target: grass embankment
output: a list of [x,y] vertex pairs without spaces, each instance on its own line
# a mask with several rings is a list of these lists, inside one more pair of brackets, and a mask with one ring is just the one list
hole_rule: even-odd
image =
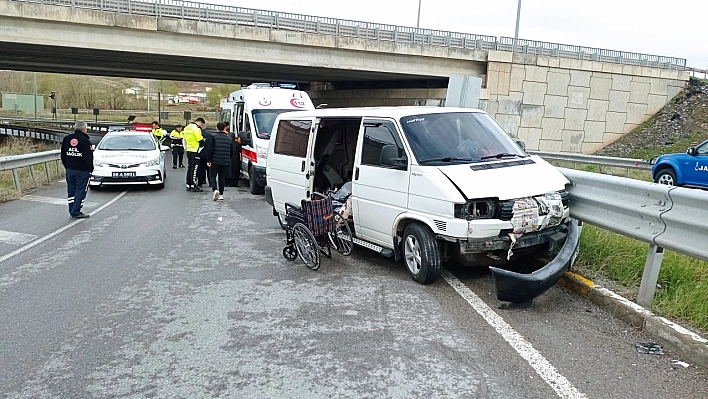
[[[591,225],[585,224],[582,231],[580,253],[574,269],[579,273],[615,291],[628,299],[636,300],[649,248],[648,244],[601,229]],[[665,251],[652,308],[653,312],[669,319],[681,322],[708,333],[708,262],[703,261],[669,251]]]
[[[11,171],[0,171],[0,202],[3,202],[19,198],[33,189],[49,183],[44,164],[40,164],[33,167],[33,174],[29,167],[18,169],[18,173],[22,190],[21,192],[15,189]],[[47,151],[54,149],[52,145],[24,138],[9,137],[0,144],[0,157]],[[61,163],[48,162],[51,180],[58,179],[64,175],[64,169]],[[59,175],[57,175],[57,163],[58,165]]]

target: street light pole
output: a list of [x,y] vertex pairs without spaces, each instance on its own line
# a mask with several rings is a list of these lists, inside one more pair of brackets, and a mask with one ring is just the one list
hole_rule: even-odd
[[417,23],[416,27],[419,28],[420,24],[420,18],[421,4],[422,0],[419,0],[418,10]]
[[518,41],[519,23],[520,21],[521,3],[522,0],[518,0],[517,16],[516,21],[515,35],[513,44],[514,48],[513,47],[512,52],[514,52],[516,48]]

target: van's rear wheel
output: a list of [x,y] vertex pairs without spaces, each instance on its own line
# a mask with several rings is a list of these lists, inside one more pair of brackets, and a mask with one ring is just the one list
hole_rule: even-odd
[[440,251],[432,231],[428,227],[418,223],[412,223],[406,227],[403,236],[403,253],[405,262],[409,273],[414,280],[422,284],[430,284],[438,279],[442,271],[442,261]]

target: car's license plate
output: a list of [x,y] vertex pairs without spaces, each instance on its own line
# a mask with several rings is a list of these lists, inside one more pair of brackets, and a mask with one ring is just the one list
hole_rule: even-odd
[[136,177],[136,172],[112,172],[112,177],[115,178],[125,178]]

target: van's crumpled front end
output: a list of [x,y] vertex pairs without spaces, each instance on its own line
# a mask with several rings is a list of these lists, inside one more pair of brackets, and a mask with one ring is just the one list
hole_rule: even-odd
[[[525,302],[541,294],[554,285],[567,268],[569,262],[552,262],[529,275],[520,272],[529,273],[523,259],[531,259],[560,251],[567,244],[574,248],[578,243],[568,242],[571,226],[569,196],[565,188],[568,181],[556,168],[539,158],[533,157],[482,164],[441,166],[421,171],[419,179],[412,180],[411,191],[417,196],[410,201],[416,206],[425,193],[421,189],[426,182],[428,192],[444,190],[446,198],[453,198],[452,190],[457,192],[459,200],[454,203],[453,217],[434,218],[431,222],[437,239],[446,242],[446,258],[463,266],[482,267],[496,267],[494,275],[497,280],[497,295],[500,300],[512,302]],[[446,179],[442,180],[434,176],[440,172]],[[443,181],[447,181],[449,187],[444,187]]]
[[[562,191],[536,196],[504,201],[494,200],[472,200],[457,206],[456,216],[467,219],[468,238],[457,240],[460,248],[451,256],[459,263],[469,266],[503,265],[514,259],[541,248],[553,250],[564,243],[566,237],[569,212],[567,192]],[[484,233],[492,231],[499,234],[490,235]]]

